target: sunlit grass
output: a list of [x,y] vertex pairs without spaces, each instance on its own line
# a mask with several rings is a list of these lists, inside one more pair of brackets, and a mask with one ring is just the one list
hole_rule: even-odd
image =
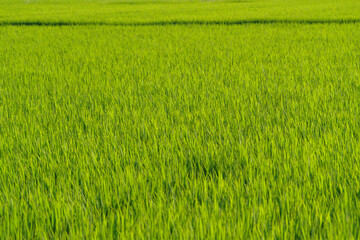
[[[0,26],[0,238],[46,238],[151,238],[227,239],[266,238],[292,239],[297,238],[358,239],[360,226],[360,165],[359,161],[360,107],[360,24],[315,24],[280,23],[274,24],[216,25],[191,24],[158,26]],[[34,20],[50,21],[52,17],[45,15],[34,16]],[[72,20],[70,13],[58,21]],[[22,21],[21,17],[4,19]]]

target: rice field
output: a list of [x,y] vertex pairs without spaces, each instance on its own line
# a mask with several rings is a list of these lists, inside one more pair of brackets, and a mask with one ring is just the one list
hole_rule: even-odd
[[203,1],[33,0],[0,0],[0,239],[360,239],[360,2],[355,0],[336,1],[332,0]]

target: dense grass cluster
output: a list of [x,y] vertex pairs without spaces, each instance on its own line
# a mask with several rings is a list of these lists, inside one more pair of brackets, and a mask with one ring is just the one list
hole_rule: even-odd
[[[360,23],[345,23],[360,13],[359,4],[354,1],[338,4],[334,1],[273,1],[260,2],[118,2],[92,1],[72,2],[28,1],[0,1],[0,59],[0,239],[115,238],[186,238],[193,239],[268,238],[293,239],[297,238],[358,239],[360,234]],[[298,21],[269,24],[210,24],[217,20],[238,21],[257,19],[294,19]],[[255,13],[238,17],[235,13],[244,13],[252,7],[257,8],[263,6],[265,15],[256,17]],[[177,16],[171,5],[189,9],[195,5],[194,12],[183,10]],[[139,23],[155,23],[147,26],[116,26],[133,21]],[[204,21],[209,24],[176,24],[174,21]],[[26,23],[46,23],[51,26],[21,26]],[[322,11],[315,17],[306,14],[315,13],[319,9],[328,9],[330,13]],[[284,13],[267,18],[266,11]],[[313,19],[324,20],[323,24],[309,24]],[[60,22],[70,22],[74,25],[58,26]],[[93,23],[113,23],[108,27]],[[55,14],[46,14],[46,9],[53,10]],[[23,14],[15,14],[14,9],[21,10]],[[162,20],[168,24],[158,25]],[[74,8],[79,3],[83,8]]]

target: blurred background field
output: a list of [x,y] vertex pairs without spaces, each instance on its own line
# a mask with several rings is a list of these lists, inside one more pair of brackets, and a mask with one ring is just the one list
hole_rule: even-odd
[[286,0],[256,1],[177,1],[173,0],[167,1],[143,1],[137,0],[131,1],[120,1],[110,0],[102,1],[88,0],[76,1],[66,0],[10,1],[2,1],[0,3],[0,23],[23,22],[21,23],[31,22],[48,23],[46,22],[101,23],[135,23],[173,21],[218,21],[265,20],[319,20],[360,19],[360,1],[348,0],[339,1],[331,0],[319,0],[315,1],[301,0],[290,1]]

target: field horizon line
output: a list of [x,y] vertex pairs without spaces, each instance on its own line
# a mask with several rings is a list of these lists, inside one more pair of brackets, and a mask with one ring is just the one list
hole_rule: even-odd
[[353,24],[360,23],[360,19],[250,19],[248,20],[168,20],[160,21],[138,22],[107,22],[85,21],[25,21],[8,21],[0,20],[0,27],[3,26],[93,26],[149,26],[156,26],[179,25],[238,25],[261,24],[300,24],[304,25],[319,24]]

